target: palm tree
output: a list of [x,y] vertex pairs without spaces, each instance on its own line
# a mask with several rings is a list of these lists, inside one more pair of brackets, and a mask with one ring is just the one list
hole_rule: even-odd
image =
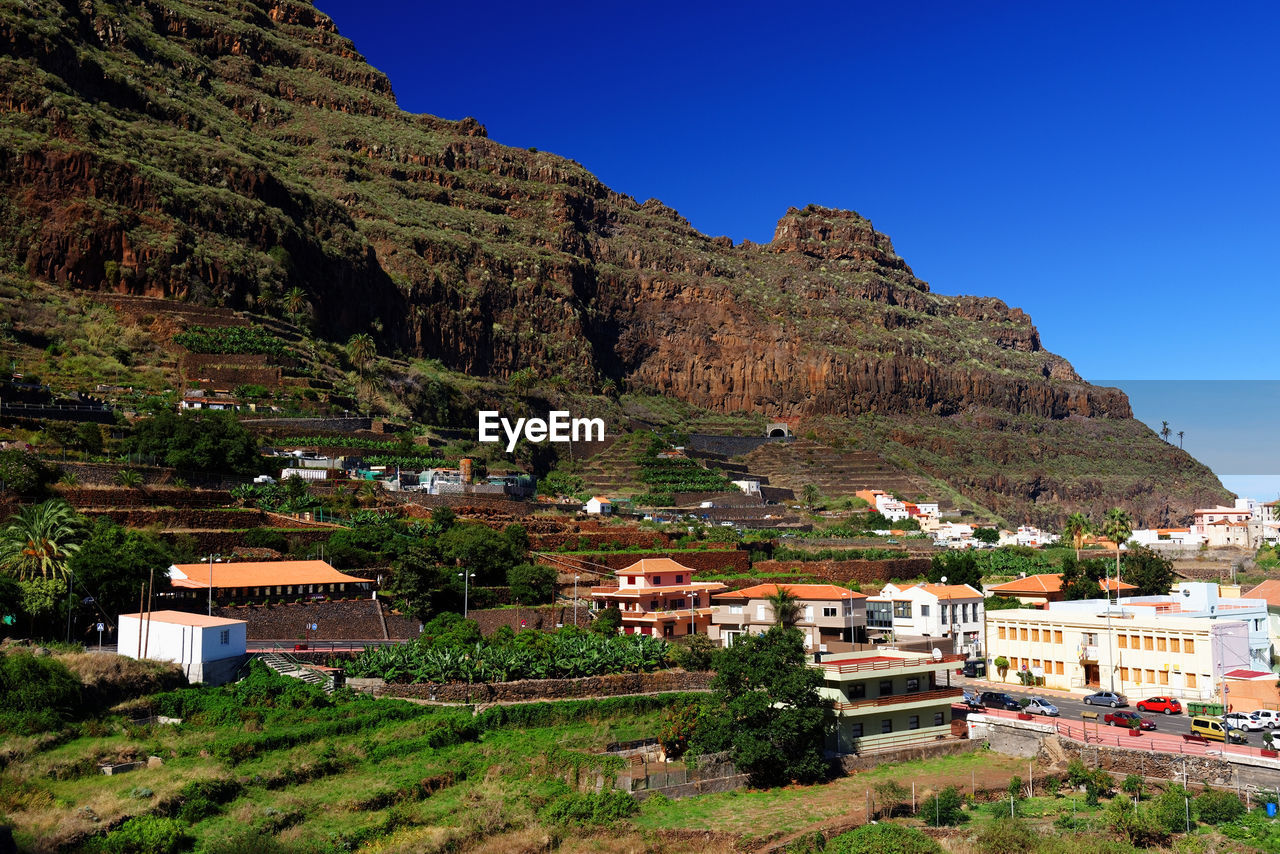
[[1181,450],[1183,446],[1183,441],[1184,431],[1180,431],[1176,432],[1179,437],[1179,446]]
[[1092,531],[1092,526],[1085,514],[1073,513],[1067,518],[1064,530],[1064,535],[1071,540],[1076,552],[1076,558],[1079,562],[1081,548],[1085,540]]
[[1171,431],[1168,421],[1162,421],[1162,426],[1159,432],[1159,434],[1164,441],[1168,442]]
[[802,497],[808,507],[812,509],[820,497],[820,492],[817,486],[811,483],[807,483],[802,489]]
[[360,372],[362,377],[365,366],[376,356],[376,345],[369,333],[359,333],[352,336],[348,341],[346,347],[350,358]]
[[24,581],[38,577],[64,579],[67,574],[67,562],[78,551],[85,532],[84,520],[69,504],[59,499],[52,499],[23,509],[11,519],[10,524],[0,532],[0,568]]
[[800,611],[799,599],[787,587],[777,586],[774,594],[766,597],[772,608],[776,627],[787,627],[796,621]]
[[1117,596],[1119,591],[1120,575],[1120,546],[1127,541],[1133,530],[1132,526],[1133,522],[1128,512],[1117,506],[1108,511],[1102,529],[1103,534],[1116,544]]
[[298,286],[294,286],[284,295],[284,303],[286,311],[296,319],[300,315],[304,314],[309,306],[309,302],[305,291]]

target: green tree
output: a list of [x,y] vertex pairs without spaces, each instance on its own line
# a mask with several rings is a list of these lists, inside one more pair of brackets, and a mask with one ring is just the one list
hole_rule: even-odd
[[1102,529],[1104,535],[1116,544],[1116,580],[1118,585],[1121,577],[1121,547],[1128,539],[1132,533],[1133,523],[1129,514],[1121,508],[1117,507],[1108,510]]
[[930,583],[940,583],[942,578],[946,576],[948,584],[959,585],[967,584],[981,591],[982,585],[982,573],[974,553],[970,551],[948,550],[933,556],[927,578]]
[[980,527],[973,530],[973,538],[981,542],[993,545],[997,543],[1000,535],[998,529],[989,527]]
[[284,301],[284,306],[287,313],[293,318],[295,323],[308,311],[310,304],[305,291],[300,287],[294,286],[285,294]]
[[58,479],[61,470],[46,463],[34,452],[14,449],[0,451],[0,490],[5,490],[29,496],[43,493],[49,485]]
[[835,837],[828,842],[823,854],[943,854],[943,849],[920,829],[890,822],[865,825]]
[[607,636],[616,635],[622,626],[621,610],[616,606],[611,606],[598,612],[590,626],[590,630],[599,634]]
[[500,532],[484,524],[471,522],[460,522],[453,525],[439,537],[439,545],[443,559],[452,561],[476,575],[475,584],[484,585],[498,584],[505,580],[507,571],[510,567],[525,561],[527,556],[527,535],[520,525],[512,525]]
[[85,520],[69,504],[59,499],[51,499],[40,504],[26,507],[17,513],[0,533],[0,569],[22,581],[38,577],[64,579],[68,561],[79,549],[85,534]]
[[1105,560],[1097,559],[1078,561],[1069,553],[1062,560],[1062,595],[1065,600],[1099,599],[1103,594],[1101,586],[1107,572]]
[[831,702],[818,693],[824,681],[819,670],[807,666],[802,634],[796,629],[773,627],[762,635],[746,636],[719,654],[717,674],[711,683],[715,706],[699,723],[693,746],[695,754],[731,750],[737,767],[748,773],[752,786],[770,787],[795,781],[805,783],[823,780],[829,771],[824,756],[824,737],[831,721]]
[[1025,607],[1016,597],[1008,597],[993,595],[985,598],[984,603],[984,610],[988,612],[998,610],[1019,609]]
[[1173,783],[1161,794],[1149,802],[1149,808],[1154,821],[1168,833],[1185,833],[1189,827],[1194,828],[1197,822],[1194,803],[1188,792],[1181,784]]
[[1167,443],[1172,432],[1168,420],[1163,420],[1161,430],[1160,428],[1159,434],[1163,440]]
[[92,611],[100,616],[104,614],[113,620],[116,614],[136,611],[140,586],[147,582],[153,570],[158,578],[163,578],[165,570],[174,563],[174,555],[170,546],[155,533],[123,527],[103,516],[94,523],[80,549],[70,558],[68,565],[74,576],[77,594],[92,596],[97,602]]
[[230,412],[208,411],[201,413],[162,412],[137,424],[127,446],[131,452],[156,457],[169,466],[206,472],[229,472],[251,475],[261,467],[257,439]]
[[1079,560],[1081,549],[1085,540],[1092,531],[1092,527],[1087,517],[1080,513],[1072,513],[1067,518],[1063,533],[1063,538],[1071,540],[1076,552],[1076,559]]
[[540,564],[521,563],[513,566],[507,572],[507,582],[513,599],[522,604],[542,604],[550,602],[554,599],[557,574],[556,569]]
[[1206,789],[1194,800],[1194,806],[1201,822],[1212,825],[1221,825],[1241,818],[1246,812],[1245,806],[1233,792],[1210,789]]
[[102,453],[104,449],[104,442],[102,430],[99,425],[85,422],[79,425],[76,431],[75,444],[90,455],[97,455]]
[[1139,596],[1154,596],[1168,594],[1176,577],[1174,571],[1172,562],[1150,549],[1139,546],[1127,550],[1123,555],[1122,564],[1125,578],[1138,588],[1132,594]]

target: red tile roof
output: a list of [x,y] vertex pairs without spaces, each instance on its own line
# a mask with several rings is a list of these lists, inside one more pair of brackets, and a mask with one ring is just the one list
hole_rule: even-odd
[[864,594],[834,585],[824,584],[763,584],[719,594],[712,598],[718,600],[747,599],[764,599],[777,594],[779,587],[785,588],[799,600],[820,600],[863,599],[867,598]]
[[694,570],[668,558],[650,558],[638,561],[620,570],[615,574],[628,576],[672,572],[680,572],[692,574]]
[[148,617],[151,621],[205,628],[243,624],[247,621],[217,617],[200,614],[168,610],[158,610],[145,614],[121,614],[120,618],[144,619]]
[[[243,588],[285,585],[300,585],[346,583],[366,583],[367,579],[346,575],[322,560],[241,562],[212,563],[213,588]],[[174,565],[169,570],[173,587],[208,589],[211,569],[208,562],[202,563]]]
[[1269,579],[1263,581],[1255,587],[1244,594],[1242,598],[1264,599],[1269,606],[1280,607],[1280,579]]
[[[1022,594],[1027,595],[1056,593],[1061,591],[1062,585],[1062,573],[1041,573],[990,587],[990,592],[994,594]],[[1137,586],[1124,582],[1119,582],[1119,590],[1135,590]],[[1113,579],[1106,579],[1106,588],[1113,591],[1117,589],[1117,582]],[[1099,590],[1103,589],[1103,581],[1099,580]]]

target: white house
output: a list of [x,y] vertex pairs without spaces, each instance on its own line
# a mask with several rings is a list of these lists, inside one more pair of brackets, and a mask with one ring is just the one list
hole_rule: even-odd
[[[892,629],[896,636],[918,636],[947,639],[949,643],[942,646],[945,653],[965,653],[973,656],[980,655],[983,645],[984,613],[984,594],[968,585],[924,584],[905,587],[889,583],[876,595],[867,600],[867,629]],[[885,626],[886,618],[891,622]]]
[[159,610],[144,614],[121,614],[118,623],[118,653],[126,657],[180,663],[189,682],[202,682],[214,687],[232,681],[246,657],[247,641],[247,622],[171,610]]
[[594,496],[587,501],[584,508],[586,513],[596,515],[609,515],[612,511],[612,507],[611,503],[607,497],[599,496]]

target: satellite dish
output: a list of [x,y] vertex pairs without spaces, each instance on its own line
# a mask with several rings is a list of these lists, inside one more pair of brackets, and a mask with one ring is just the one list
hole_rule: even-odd
[[940,577],[940,583],[945,584],[947,583],[947,576],[944,575]]
[[932,648],[932,656],[935,661],[941,661],[943,657],[943,652],[937,647]]

